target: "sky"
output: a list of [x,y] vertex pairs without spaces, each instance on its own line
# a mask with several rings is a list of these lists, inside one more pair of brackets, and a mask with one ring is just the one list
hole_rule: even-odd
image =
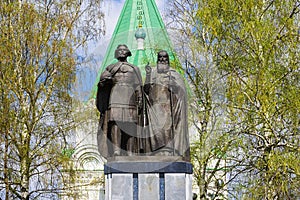
[[[124,4],[125,0],[104,0],[103,4],[103,8],[102,8],[105,14],[105,29],[106,33],[94,47],[94,48],[91,53],[101,53],[101,55],[104,55],[108,44],[115,27],[120,14]],[[165,11],[165,7],[167,0],[155,0],[161,15],[163,15],[164,11]]]
[[[105,35],[103,36],[96,42],[89,43],[87,53],[91,57],[93,57],[93,61],[78,67],[77,72],[77,80],[75,84],[75,88],[73,92],[76,97],[80,100],[84,101],[88,100],[93,86],[94,86],[98,72],[100,68],[102,60],[104,56],[111,37],[124,4],[125,0],[103,0],[102,8],[101,8],[104,13],[105,19]],[[163,18],[165,9],[166,3],[167,5],[167,0],[155,0],[158,8]]]

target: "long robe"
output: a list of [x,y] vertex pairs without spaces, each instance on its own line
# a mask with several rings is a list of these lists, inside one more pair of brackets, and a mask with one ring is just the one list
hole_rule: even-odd
[[185,84],[180,74],[171,68],[167,73],[158,73],[156,69],[152,69],[150,80],[147,78],[144,88],[146,99],[147,122],[149,133],[149,141],[150,150],[154,156],[158,152],[168,152],[167,155],[182,156],[184,160],[189,161],[190,157],[188,124],[187,119],[188,119],[187,112],[187,97]]

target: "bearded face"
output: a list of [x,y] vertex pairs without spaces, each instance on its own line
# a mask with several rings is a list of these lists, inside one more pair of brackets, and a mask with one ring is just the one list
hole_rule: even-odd
[[158,72],[160,73],[164,73],[168,72],[170,67],[169,66],[169,56],[167,52],[165,51],[161,51],[158,53],[157,68]]

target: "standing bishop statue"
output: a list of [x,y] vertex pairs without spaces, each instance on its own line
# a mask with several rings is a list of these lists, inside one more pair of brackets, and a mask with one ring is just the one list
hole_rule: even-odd
[[185,84],[180,74],[174,70],[170,68],[169,57],[168,53],[163,50],[158,53],[157,65],[156,69],[152,69],[150,66],[146,65],[146,79],[144,89],[146,96],[147,118],[150,136],[146,143],[149,143],[151,155],[164,156],[182,156],[184,161],[190,161],[189,150],[189,138],[187,118],[187,97]]

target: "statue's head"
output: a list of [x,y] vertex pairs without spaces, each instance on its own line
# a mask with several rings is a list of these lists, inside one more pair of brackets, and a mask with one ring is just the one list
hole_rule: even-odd
[[162,50],[159,52],[158,51],[157,63],[164,64],[168,64],[169,66],[169,56],[167,52],[168,51]]
[[127,57],[131,56],[132,55],[128,47],[126,46],[128,45],[122,44],[120,45],[118,45],[117,49],[115,51],[115,58],[119,60],[122,60],[123,61],[127,59]]
[[159,73],[161,73],[169,71],[170,66],[169,65],[169,56],[167,52],[168,51],[163,50],[158,53],[157,62],[157,69]]

